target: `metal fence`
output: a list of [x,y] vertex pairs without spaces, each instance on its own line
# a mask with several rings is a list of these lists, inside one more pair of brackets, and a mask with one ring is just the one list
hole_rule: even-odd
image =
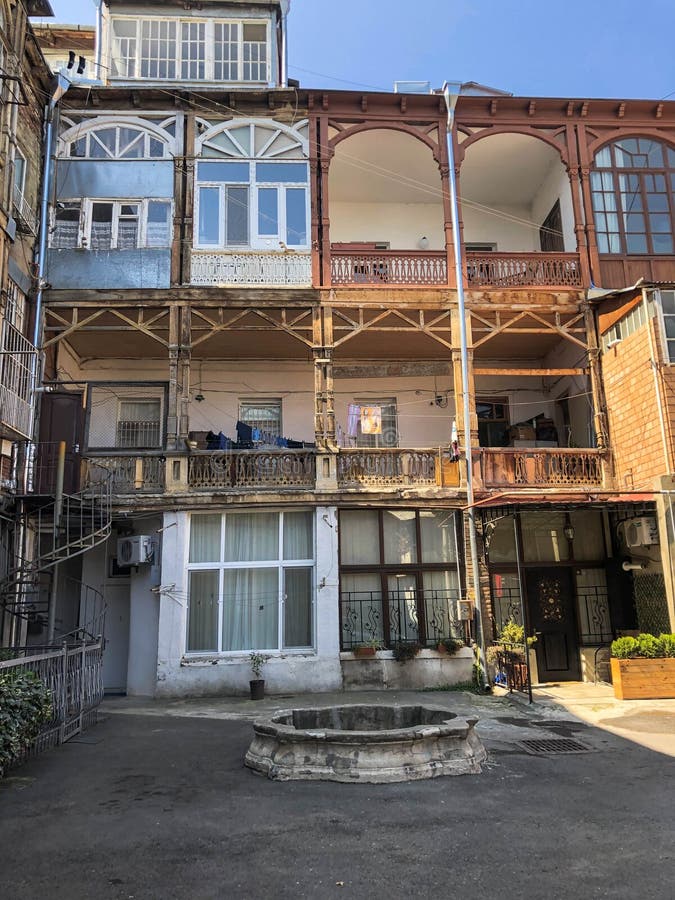
[[15,648],[3,653],[12,653],[14,658],[0,661],[0,675],[9,675],[21,672],[32,672],[39,677],[52,693],[52,715],[32,744],[24,751],[22,759],[65,742],[96,722],[97,709],[103,698],[103,686],[102,669],[104,643],[102,637],[92,641],[83,641],[50,648],[29,647]]

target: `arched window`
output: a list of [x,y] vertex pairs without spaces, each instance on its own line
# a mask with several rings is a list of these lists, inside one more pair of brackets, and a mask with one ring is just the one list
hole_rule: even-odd
[[72,158],[93,159],[149,159],[163,158],[169,155],[166,143],[149,132],[129,125],[122,124],[103,126],[76,134],[65,142],[65,155]]
[[665,144],[650,138],[631,137],[617,141],[604,147],[595,155],[591,181],[593,206],[599,253],[604,254],[673,254],[673,225],[675,221],[675,150]]

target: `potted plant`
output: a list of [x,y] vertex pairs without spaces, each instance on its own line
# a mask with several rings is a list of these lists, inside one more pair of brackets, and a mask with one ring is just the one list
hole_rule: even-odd
[[612,642],[610,663],[615,697],[619,699],[675,699],[675,634],[662,634],[658,637],[650,634],[641,633],[634,637],[621,637]]
[[270,657],[254,650],[249,655],[249,662],[254,678],[249,682],[250,688],[250,695],[252,700],[260,700],[264,699],[264,694],[265,682],[262,677],[262,669]]
[[525,652],[536,643],[537,638],[533,636],[525,639],[524,627],[510,618],[503,626],[494,644],[487,649],[487,662],[495,671],[495,682],[512,690],[525,690],[527,683],[527,664]]
[[399,662],[405,663],[407,661],[414,658],[422,648],[420,644],[414,641],[396,641],[392,648],[394,659]]
[[465,645],[464,641],[450,637],[449,638],[445,638],[440,641],[437,646],[437,651],[440,653],[444,653],[448,655],[453,655],[459,651]]
[[371,640],[364,643],[357,644],[353,646],[352,651],[355,657],[360,658],[367,658],[376,656],[377,651],[382,649],[382,643],[378,640]]

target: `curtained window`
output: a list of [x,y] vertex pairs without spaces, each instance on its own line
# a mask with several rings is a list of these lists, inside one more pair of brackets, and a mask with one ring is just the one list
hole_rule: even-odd
[[222,514],[194,514],[191,519],[189,551],[189,586],[187,652],[217,652],[288,649],[312,647],[313,642],[314,552],[313,519],[310,511],[267,512],[234,512]]

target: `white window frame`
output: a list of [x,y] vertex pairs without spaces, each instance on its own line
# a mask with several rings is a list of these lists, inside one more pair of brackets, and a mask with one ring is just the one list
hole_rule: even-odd
[[[224,562],[227,518],[236,517],[237,513],[215,511],[221,516],[219,560],[199,563],[189,561],[190,531],[193,521],[200,513],[190,514],[185,551],[186,590],[188,594],[185,621],[184,645],[186,658],[197,658],[207,656],[242,657],[248,658],[251,650],[222,650],[223,632],[224,572],[229,570],[248,569],[278,569],[278,587],[277,646],[253,648],[259,651],[285,655],[294,654],[305,654],[316,649],[317,611],[316,557],[317,540],[315,522],[311,509],[293,509],[288,512],[303,512],[312,516],[312,532],[313,556],[309,559],[285,559],[283,554],[284,522],[285,511],[281,509],[264,510],[278,514],[278,547],[277,560]],[[189,597],[189,576],[191,571],[218,571],[218,597],[217,650],[187,650],[190,620]],[[311,570],[311,589],[312,643],[305,647],[285,647],[284,640],[285,617],[284,574],[287,568],[306,568]],[[215,513],[201,513],[201,515],[212,515]]]
[[[155,16],[122,16],[114,15],[110,22],[110,49],[109,66],[112,74],[114,61],[119,69],[125,68],[126,72],[111,75],[111,80],[181,81],[194,82],[215,81],[215,24],[237,26],[237,78],[233,80],[224,80],[223,83],[237,83],[266,84],[270,82],[271,47],[270,21],[265,18],[228,19],[214,18],[170,18]],[[175,77],[166,78],[140,75],[143,62],[141,55],[142,35],[142,22],[162,22],[176,25],[175,50]],[[205,24],[204,59],[205,76],[203,79],[183,78],[181,74],[183,62],[189,65],[193,60],[183,58],[183,44],[182,33],[184,24]],[[244,41],[244,27],[247,25],[265,26],[265,77],[255,81],[243,79],[244,64],[244,43],[259,45],[260,42]],[[117,38],[114,33],[114,26],[116,21],[130,21],[136,24],[135,37]],[[129,53],[125,56],[115,52],[120,40],[133,44],[133,54]],[[127,74],[132,67],[134,74]]]
[[[172,243],[173,233],[173,201],[169,198],[103,198],[96,198],[70,199],[61,201],[66,204],[76,204],[80,201],[80,214],[77,244],[75,248],[60,248],[64,249],[91,249],[91,234],[93,210],[94,204],[112,204],[113,210],[111,236],[111,245],[109,249],[117,249],[119,220],[127,218],[121,211],[123,206],[134,205],[138,207],[138,234],[136,247],[127,249],[169,249]],[[165,245],[148,245],[148,218],[149,208],[151,203],[162,203],[168,205],[168,226],[167,241]],[[56,228],[56,210],[53,214],[52,235]]]
[[400,444],[399,420],[397,397],[391,397],[368,398],[357,398],[353,400],[353,404],[363,407],[379,407],[382,409],[393,406],[394,410],[395,443],[384,443],[385,419],[384,413],[382,416],[382,434],[362,435],[360,431],[360,424],[357,429],[357,435],[355,443],[356,447],[365,449],[382,448],[398,448]]
[[[309,177],[309,166],[307,160],[273,160],[258,159],[245,161],[249,164],[249,182],[224,182],[199,180],[195,170],[195,220],[194,249],[209,250],[230,250],[234,249],[269,250],[282,250],[286,247],[297,250],[310,249],[310,219],[311,207]],[[248,240],[246,244],[226,244],[225,239],[225,189],[229,187],[239,187],[248,189]],[[218,244],[200,242],[199,224],[200,220],[200,188],[220,188],[219,202],[220,206]],[[286,192],[293,189],[302,189],[305,193],[305,242],[300,244],[291,243],[288,239],[286,209]],[[305,165],[307,173],[307,180],[303,182],[291,181],[257,181],[255,165],[267,162],[282,165]],[[259,192],[260,188],[277,189],[277,233],[260,235],[259,230]],[[197,163],[224,162],[246,162],[238,159],[228,160],[200,158]]]
[[[669,289],[660,289],[656,292],[658,295],[658,304],[656,304],[660,326],[663,351],[663,360],[666,365],[675,365],[675,338],[668,338],[666,327],[666,320],[673,320],[675,323],[675,314],[664,312],[662,296],[663,293],[669,293],[675,295],[675,290]],[[670,345],[673,344],[673,354],[670,353]]]
[[[82,133],[72,129],[59,139],[63,149],[60,155],[71,159],[83,160],[87,159],[103,162],[110,159],[137,162],[144,159],[163,159],[171,156],[165,138],[146,130],[140,124],[123,122],[109,122],[111,123],[98,124]],[[116,133],[114,151],[107,147],[97,136],[97,133],[114,129]],[[130,141],[121,145],[120,138],[122,128],[138,132],[137,136]],[[140,156],[132,156],[122,155],[122,152],[137,144],[142,144],[142,152]],[[94,140],[106,155],[92,155],[92,144]],[[83,156],[73,152],[73,147],[83,141],[85,150]],[[162,149],[161,155],[151,152],[151,141],[155,141]],[[72,131],[70,138],[66,135]]]
[[[20,192],[22,198],[25,193],[25,189],[27,166],[27,160],[25,156],[18,147],[15,148],[14,167],[13,178],[14,190]],[[21,176],[18,182],[17,180],[17,160],[20,160],[22,164],[21,169]]]

